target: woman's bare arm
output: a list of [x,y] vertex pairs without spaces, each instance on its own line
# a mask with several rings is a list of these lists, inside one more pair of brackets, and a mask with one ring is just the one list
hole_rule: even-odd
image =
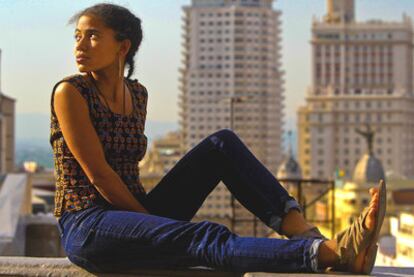
[[102,146],[90,119],[87,103],[80,93],[74,86],[67,82],[62,82],[56,88],[54,96],[54,109],[66,142],[70,150],[80,165],[90,181],[107,201],[118,209],[149,213],[137,200],[128,189],[119,176],[110,166],[106,160]]

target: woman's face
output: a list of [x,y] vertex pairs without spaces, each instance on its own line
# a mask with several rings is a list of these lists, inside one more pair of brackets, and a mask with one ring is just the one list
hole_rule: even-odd
[[109,67],[115,63],[118,63],[118,53],[121,47],[121,43],[115,40],[115,32],[111,29],[105,26],[103,22],[98,17],[91,15],[83,15],[78,20],[74,35],[75,41],[74,53],[77,65],[80,72],[97,71]]

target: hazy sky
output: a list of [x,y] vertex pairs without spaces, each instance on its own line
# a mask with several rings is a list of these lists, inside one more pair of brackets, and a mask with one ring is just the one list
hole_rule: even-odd
[[[63,77],[77,72],[75,61],[72,54],[74,25],[66,25],[69,18],[78,11],[99,1],[47,0],[0,0],[0,46],[2,50],[1,73],[1,91],[17,100],[16,109],[18,114],[36,112],[49,114],[50,95],[53,85]],[[137,0],[133,1],[111,1],[125,6],[142,19],[144,39],[136,58],[136,69],[134,77],[144,84],[149,92],[148,113],[147,118],[153,120],[178,121],[178,109],[177,105],[179,68],[181,57],[181,28],[182,6],[190,4],[191,0]],[[274,8],[282,11],[283,68],[286,72],[285,79],[286,113],[290,122],[294,121],[297,107],[303,103],[306,89],[310,84],[310,27],[313,16],[322,16],[325,12],[325,0],[281,0],[274,3]],[[357,0],[357,18],[361,20],[374,19],[401,20],[403,12],[414,17],[414,0]]]

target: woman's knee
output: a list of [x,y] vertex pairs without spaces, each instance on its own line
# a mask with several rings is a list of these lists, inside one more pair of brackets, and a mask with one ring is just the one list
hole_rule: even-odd
[[229,228],[226,226],[222,224],[206,220],[196,223],[198,228],[196,228],[199,232],[201,234],[208,237],[216,237],[220,242],[224,242],[224,241],[232,236],[235,236],[235,234],[231,232]]
[[217,135],[221,137],[223,137],[236,136],[235,132],[232,129],[228,128],[223,128],[213,133],[213,135]]
[[228,128],[223,128],[213,133],[209,136],[212,141],[216,144],[220,141],[225,141],[239,139],[239,138],[236,133],[232,130]]

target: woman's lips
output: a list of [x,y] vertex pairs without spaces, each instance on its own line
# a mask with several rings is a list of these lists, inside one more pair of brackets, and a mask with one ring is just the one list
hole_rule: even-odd
[[79,63],[83,63],[89,59],[90,58],[82,57],[78,57],[80,58],[76,58],[76,61]]

